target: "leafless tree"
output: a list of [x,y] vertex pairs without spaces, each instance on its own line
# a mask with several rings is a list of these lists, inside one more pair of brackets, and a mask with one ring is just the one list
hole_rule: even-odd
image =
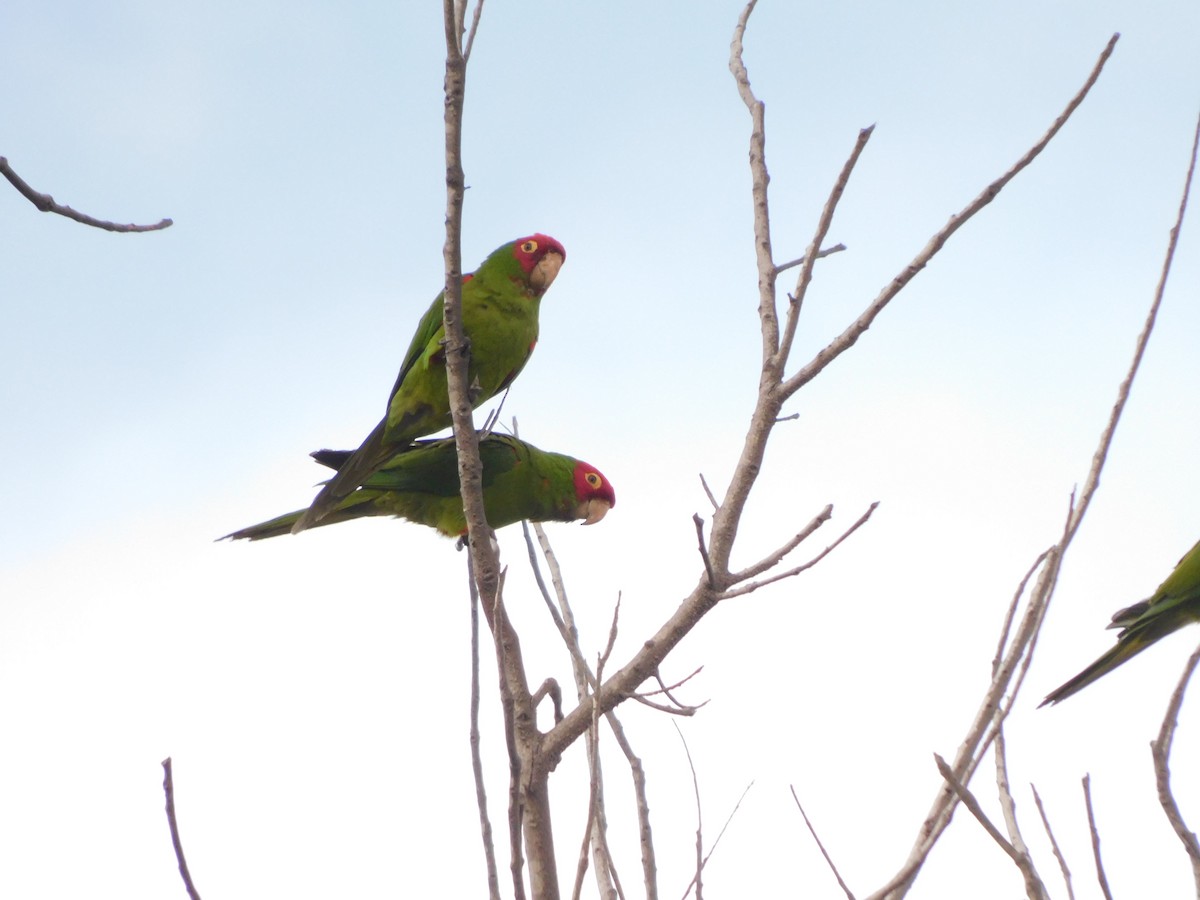
[[[720,501],[703,482],[714,509],[710,524],[695,516],[700,574],[675,611],[633,656],[605,677],[617,627],[615,612],[607,648],[593,669],[582,654],[554,558],[543,533],[537,528],[538,543],[554,575],[554,600],[542,580],[533,543],[528,546],[539,584],[572,658],[578,704],[563,714],[556,709],[555,725],[544,732],[537,727],[536,703],[553,690],[530,691],[517,636],[504,612],[502,569],[483,514],[476,440],[467,397],[465,345],[458,319],[460,271],[458,243],[462,211],[461,112],[471,43],[480,20],[480,1],[467,28],[467,0],[445,0],[447,52],[446,81],[447,213],[446,268],[446,327],[452,365],[450,384],[474,578],[494,641],[499,665],[512,776],[509,830],[513,840],[513,895],[523,898],[521,843],[528,861],[530,889],[534,898],[558,898],[559,884],[548,797],[549,776],[568,747],[585,735],[592,775],[589,816],[572,895],[578,896],[590,841],[602,896],[624,896],[607,852],[597,743],[600,719],[605,718],[632,764],[636,782],[645,778],[614,713],[617,706],[630,698],[653,704],[667,712],[690,714],[695,710],[677,701],[661,681],[661,704],[639,693],[683,637],[719,603],[804,572],[869,520],[874,503],[847,529],[804,562],[785,566],[784,561],[829,520],[833,507],[828,505],[760,561],[736,572],[729,561],[747,501],[760,471],[766,446],[786,402],[850,347],[964,224],[981,211],[1046,148],[1094,86],[1118,40],[1114,34],[1082,86],[1044,134],[1021,158],[949,219],[844,330],[805,364],[793,367],[791,353],[805,297],[818,259],[846,248],[826,244],[839,202],[873,129],[860,131],[820,213],[808,246],[800,258],[777,263],[772,242],[765,143],[765,105],[755,96],[743,57],[743,40],[756,0],[750,0],[736,23],[729,67],[751,119],[749,156],[758,276],[757,305],[762,344],[759,390],[736,467]],[[1032,656],[1062,560],[1094,494],[1107,450],[1154,323],[1186,203],[1186,188],[1161,281],[1127,375],[1082,490],[1069,509],[1061,538],[1035,561],[1017,589],[1004,624],[989,687],[952,762],[936,759],[944,780],[908,860],[872,898],[898,898],[910,888],[960,801],[969,808],[1021,871],[1029,898],[1048,896],[1020,832],[1005,763],[1003,727]],[[987,818],[967,787],[987,750],[993,749],[1007,838]],[[657,897],[649,820],[640,807],[644,892]],[[798,268],[795,284],[780,303],[780,276]],[[698,842],[695,894],[701,896],[704,856]],[[834,869],[845,893],[854,896]],[[1169,732],[1155,746],[1169,744]]]

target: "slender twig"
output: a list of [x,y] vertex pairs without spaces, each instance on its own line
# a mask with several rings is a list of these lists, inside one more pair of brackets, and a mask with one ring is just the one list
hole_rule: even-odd
[[484,0],[477,0],[470,28],[466,38],[463,54],[464,62],[469,60],[473,46],[474,41],[479,25]]
[[708,484],[703,474],[704,473],[699,473],[699,478],[706,495],[715,511],[719,506],[719,505]]
[[57,203],[49,194],[38,192],[14,171],[6,158],[0,155],[0,173],[27,199],[40,211],[55,213],[86,225],[117,233],[134,233],[156,231],[170,227],[173,223],[173,219],[165,218],[152,225],[118,224],[79,212],[68,206]]
[[[547,535],[539,524],[534,523],[533,529],[550,573],[558,605],[551,597],[543,578],[528,523],[521,523],[534,576],[545,603],[571,656],[578,700],[582,703],[599,684],[598,674],[594,675],[587,663],[579,646],[577,629],[560,567]],[[592,729],[593,738],[587,742],[590,779],[595,791],[594,815],[590,829],[584,835],[590,837],[598,886],[602,897],[623,896],[620,879],[608,848],[605,803],[599,756],[594,744],[596,732]],[[621,729],[611,710],[604,713],[616,732]],[[648,808],[645,804],[645,836],[649,835]],[[654,871],[653,847],[649,852],[650,872]],[[616,618],[610,631],[610,641],[615,641]],[[633,755],[626,742],[624,749],[628,760]],[[513,419],[513,434],[518,435],[518,423]],[[605,655],[605,662],[611,652],[611,644]],[[644,803],[644,773],[641,779]],[[639,776],[635,771],[635,791]],[[556,722],[561,721],[561,715],[556,715]],[[648,858],[643,851],[643,863]],[[577,881],[578,889],[583,882]]]
[[1091,842],[1098,883],[1106,900],[1113,900],[1112,894],[1109,888],[1101,857],[1100,846],[1100,837],[1094,814],[1090,788],[1090,775],[1085,775],[1082,779],[1082,787],[1084,795]]
[[697,514],[693,514],[693,520],[696,531],[699,551],[707,574],[709,587],[716,589],[716,580],[710,558],[705,543],[703,530],[704,520]]
[[703,887],[702,872],[704,864],[702,812],[698,778],[689,747],[681,729],[673,722],[676,731],[684,748],[692,778],[697,818],[695,837],[695,869],[693,877],[683,896],[684,900],[694,887],[696,900],[703,900]]
[[[774,267],[775,274],[778,275],[792,268],[802,265],[808,257],[802,256],[798,258]],[[844,243],[839,243],[830,247],[821,250],[816,256],[818,259],[823,258],[836,253],[845,251],[847,248]]]
[[641,693],[646,697],[661,693],[677,706],[682,709],[697,709],[700,705],[685,704],[673,695],[672,691],[685,684],[703,670],[703,666],[698,666],[693,672],[669,686],[663,680],[660,672],[656,670],[653,676],[659,685],[659,689]]
[[643,873],[643,884],[646,900],[658,900],[656,859],[650,822],[644,767],[641,760],[634,752],[616,715],[612,710],[606,713],[606,720],[630,767],[639,827],[639,842],[641,850]]
[[161,762],[164,772],[163,788],[165,796],[165,806],[172,843],[177,861],[180,874],[189,897],[193,900],[201,900],[193,882],[186,861],[179,833],[176,816],[174,797],[172,766],[172,759],[168,757]]
[[960,781],[944,758],[935,752],[934,757],[939,772],[949,787],[995,842],[1015,862],[1019,863],[1019,854],[1013,846],[1000,832],[990,820],[970,790]]
[[[833,508],[832,504],[827,504],[806,526],[785,544],[758,562],[730,576],[730,583],[735,584],[763,573],[772,568],[801,543],[832,517]],[[876,503],[870,508],[873,510]]]
[[[700,870],[704,868],[715,851],[728,827],[739,810],[743,801],[754,784],[753,780],[748,784],[731,810],[711,846],[700,862]],[[683,898],[687,897],[693,886],[698,884],[695,875],[685,890]],[[699,900],[699,892],[696,896]]]
[[1027,898],[1043,898],[1047,897],[1044,884],[1036,870],[1031,855],[1020,831],[1016,813],[1016,804],[1012,793],[1007,770],[1006,745],[1003,729],[998,721],[993,747],[996,769],[996,779],[1000,804],[1011,844],[1017,854],[1015,861],[1024,879]]
[[[819,248],[824,241],[852,173],[874,130],[873,125],[860,130],[853,148],[837,177],[820,215],[815,233],[806,253],[789,306],[781,347],[773,362],[773,377],[776,383],[782,381],[784,370],[791,352],[804,299],[810,284]],[[798,383],[795,388],[788,389],[785,384],[783,395],[788,396],[798,388]]]
[[[578,857],[575,877],[571,896],[573,900],[580,900],[583,881],[588,867],[589,849],[596,844],[595,824],[599,811],[600,796],[599,729],[600,708],[593,694],[591,706],[592,710],[592,720],[588,734],[589,782],[589,794],[587,808],[587,817]],[[602,677],[604,655],[597,655],[597,678]]]
[[768,585],[797,575],[814,566],[827,556],[852,534],[867,522],[878,505],[878,501],[874,501],[868,508],[846,531],[814,557],[805,563],[783,572],[742,586],[722,592],[719,599],[726,600],[750,593]]
[[946,225],[932,236],[926,245],[901,272],[897,274],[864,311],[845,331],[819,352],[813,359],[782,385],[782,393],[787,397],[812,379],[830,363],[856,342],[893,298],[923,269],[942,248],[951,236],[977,213],[994,200],[1005,186],[1040,154],[1059,131],[1088,94],[1112,52],[1119,36],[1114,33],[1087,80],[1045,134],[1005,173],[986,187],[982,192],[956,215],[952,215]]
[[1179,712],[1187,686],[1200,660],[1200,646],[1190,657],[1170,700],[1157,738],[1151,742],[1152,756],[1159,802],[1172,828],[1183,845],[1192,867],[1198,897],[1200,895],[1200,844],[1195,833],[1187,827],[1171,788],[1170,779],[1169,758]]
[[1069,900],[1074,900],[1074,896],[1070,870],[1053,833],[1050,822],[1046,813],[1041,799],[1035,786],[1031,783],[1030,787],[1038,811],[1046,833],[1051,845],[1052,851],[1058,862],[1064,881]]
[[1033,575],[1044,562],[1051,551],[1047,549],[1036,558],[1018,584],[1005,614],[991,668],[993,677],[1000,671],[1012,626],[1021,597],[1025,594],[1029,581]]
[[479,598],[471,569],[468,562],[468,578],[470,605],[471,657],[470,725],[469,740],[486,869],[489,900],[499,900],[498,871],[491,823],[489,818],[481,755],[479,723],[480,691],[479,642]]
[[793,784],[789,786],[795,803],[814,841],[838,883],[849,900],[855,900],[855,896],[844,880],[829,854],[824,846],[798,798]]

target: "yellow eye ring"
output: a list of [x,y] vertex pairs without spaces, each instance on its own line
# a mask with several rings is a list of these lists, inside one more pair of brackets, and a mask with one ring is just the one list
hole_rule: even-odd
[[538,242],[534,240],[527,240],[520,247],[521,251],[527,254],[533,254],[538,248]]
[[593,472],[594,473],[589,473],[585,476],[585,480],[590,487],[594,489],[598,488],[602,485],[602,480],[600,476]]

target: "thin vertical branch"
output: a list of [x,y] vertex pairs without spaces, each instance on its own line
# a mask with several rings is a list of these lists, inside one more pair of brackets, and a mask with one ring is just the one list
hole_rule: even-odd
[[193,883],[183,850],[178,828],[175,809],[172,766],[172,759],[168,757],[161,762],[164,772],[163,786],[165,797],[165,804],[171,838],[180,874],[189,897],[193,900],[200,900],[200,896]]
[[499,900],[498,871],[496,860],[492,829],[488,813],[481,755],[479,723],[480,687],[479,598],[470,564],[467,569],[470,601],[471,659],[471,683],[469,740],[485,861],[489,900]]
[[1169,762],[1171,747],[1179,713],[1186,688],[1200,660],[1200,646],[1192,654],[1172,695],[1157,738],[1151,744],[1158,799],[1171,826],[1183,845],[1191,864],[1198,898],[1200,896],[1200,844],[1195,833],[1187,827],[1171,789]]
[[1114,900],[1108,885],[1102,861],[1100,849],[1100,837],[1094,814],[1090,788],[1090,775],[1085,775],[1082,780],[1082,787],[1084,795],[1091,842],[1098,883],[1106,900]]
[[729,67],[735,81],[739,95],[749,111],[752,119],[749,154],[752,182],[752,194],[755,247],[758,271],[759,311],[762,336],[762,360],[764,368],[777,351],[779,344],[779,330],[776,305],[775,282],[775,270],[772,255],[768,195],[769,176],[765,159],[765,106],[753,93],[743,58],[743,44],[746,26],[758,0],[750,0],[739,17],[731,42]]
[[1046,813],[1041,799],[1035,787],[1031,782],[1031,791],[1044,828],[1051,845],[1053,854],[1058,862],[1069,900],[1074,900],[1074,896],[1070,870],[1053,833],[1050,822]]
[[1044,885],[1034,865],[1032,857],[1020,831],[1016,813],[1016,804],[1012,793],[1007,770],[1006,744],[1001,724],[998,721],[996,734],[993,745],[993,750],[996,767],[996,780],[1001,807],[1010,841],[1017,855],[1015,861],[1024,878],[1027,896],[1031,898],[1043,898],[1047,897]]

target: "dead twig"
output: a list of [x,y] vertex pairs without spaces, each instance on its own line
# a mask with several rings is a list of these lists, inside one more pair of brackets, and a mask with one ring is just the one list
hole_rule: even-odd
[[[793,268],[804,264],[808,257],[802,256],[798,258],[774,267],[775,274],[778,275]],[[839,252],[843,252],[848,248],[842,243],[837,244],[822,250],[816,254],[816,258],[820,259]]]
[[1070,872],[1066,861],[1055,838],[1041,799],[1035,787],[1031,782],[1030,788],[1044,828],[1051,845],[1052,851],[1059,865],[1064,881],[1069,900],[1074,900],[1074,896]]
[[855,900],[855,896],[842,877],[816,832],[803,807],[799,800],[793,785],[788,785],[795,803],[810,833],[823,857],[838,883],[849,900]]
[[747,594],[778,581],[793,577],[814,566],[827,556],[852,534],[868,521],[880,502],[875,501],[868,508],[866,512],[841,535],[832,543],[807,562],[786,571],[761,580],[749,583],[740,587],[724,591],[720,595],[720,600],[726,600]]
[[1182,675],[1172,695],[1157,738],[1151,742],[1152,756],[1159,802],[1172,828],[1183,845],[1192,867],[1197,896],[1200,896],[1200,844],[1195,833],[1187,827],[1172,791],[1170,781],[1169,758],[1179,712],[1187,686],[1200,660],[1200,646],[1189,658]]
[[6,158],[0,155],[0,173],[27,199],[40,211],[54,213],[89,226],[117,233],[133,233],[157,231],[170,227],[173,223],[173,219],[165,218],[156,223],[148,225],[121,224],[99,219],[77,211],[71,207],[57,203],[51,195],[37,191],[15,172]]
[[1027,898],[1043,898],[1047,897],[1044,885],[1034,865],[1031,855],[1020,831],[1016,813],[1016,804],[1011,790],[1007,769],[1006,746],[1002,724],[998,722],[993,747],[996,769],[996,780],[1001,807],[1012,846],[1017,855],[1015,861],[1024,879]]
[[1084,795],[1091,842],[1098,883],[1106,900],[1114,900],[1108,885],[1102,861],[1100,849],[1100,837],[1095,819],[1090,790],[1090,775],[1085,775],[1082,780],[1082,786]]
[[164,772],[163,788],[165,796],[166,813],[173,846],[180,874],[189,897],[193,900],[201,900],[193,882],[186,861],[178,829],[175,809],[172,766],[172,759],[168,757],[161,762]]
[[705,545],[703,529],[704,521],[698,514],[693,514],[693,520],[697,535],[698,547],[708,578],[708,584],[710,588],[716,589],[717,585],[708,551]]
[[471,679],[469,740],[476,793],[488,886],[489,900],[500,900],[497,867],[492,828],[488,812],[481,754],[481,739],[479,726],[480,689],[479,644],[479,598],[468,558],[467,572],[469,585],[471,644]]

